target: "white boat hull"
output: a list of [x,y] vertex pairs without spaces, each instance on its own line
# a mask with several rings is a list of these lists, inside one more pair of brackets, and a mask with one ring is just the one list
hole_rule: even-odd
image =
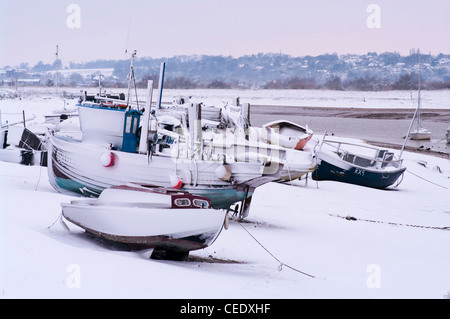
[[421,130],[419,131],[412,131],[410,134],[410,139],[413,140],[430,140],[431,138],[431,132],[427,130]]
[[[50,184],[57,190],[64,193],[68,192],[81,194],[85,196],[96,197],[106,188],[127,183],[148,184],[164,187],[171,187],[171,177],[176,176],[182,183],[182,189],[198,195],[210,197],[214,208],[227,208],[234,203],[244,200],[256,187],[279,178],[279,171],[268,175],[264,175],[265,166],[258,162],[238,163],[229,163],[233,179],[225,182],[217,177],[216,170],[223,163],[214,161],[198,161],[159,156],[148,157],[144,154],[131,153],[109,150],[105,147],[83,142],[70,141],[60,137],[52,136],[49,143],[48,173]],[[114,163],[107,167],[101,164],[101,159],[105,152],[109,152],[114,159]]]
[[74,200],[71,204],[62,204],[63,215],[67,220],[93,234],[106,239],[124,243],[139,245],[152,248],[169,249],[180,251],[187,251],[201,249],[211,245],[220,233],[225,219],[225,211],[212,209],[164,209],[108,206],[96,206]]
[[300,150],[304,148],[309,140],[313,137],[313,132],[307,128],[292,122],[284,120],[280,120],[278,121],[274,121],[263,125],[261,131],[266,131],[261,135],[268,143],[278,145],[290,149]]
[[[120,187],[115,189],[106,189],[98,199],[92,199],[74,200],[69,203],[62,203],[62,213],[65,218],[74,224],[99,237],[117,242],[131,244],[144,248],[155,248],[176,251],[187,251],[204,248],[212,244],[222,230],[226,215],[226,211],[209,208],[209,203],[198,197],[182,192],[173,191],[173,195],[169,193],[155,192],[141,188]],[[195,207],[189,202],[189,207],[179,207],[172,203],[174,198],[204,202],[206,204],[205,208]]]

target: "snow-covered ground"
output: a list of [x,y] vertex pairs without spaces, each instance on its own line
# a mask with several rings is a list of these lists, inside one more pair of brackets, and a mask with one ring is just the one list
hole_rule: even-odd
[[[197,89],[164,89],[162,99],[164,103],[172,102],[175,96],[190,96],[195,100],[221,103],[223,101],[230,103],[236,97],[240,98],[241,103],[250,103],[254,105],[306,106],[311,107],[333,107],[366,108],[391,108],[416,109],[418,92],[405,90],[399,91],[348,91],[326,90],[275,90],[251,89],[245,90]],[[450,90],[423,90],[421,94],[421,107],[425,109],[450,109]],[[29,99],[35,100],[45,98],[55,100],[55,88],[24,87],[19,89],[19,93]],[[62,92],[78,94],[86,88],[67,88],[61,87],[57,90],[62,96]],[[127,93],[127,89],[106,89],[106,92]],[[146,89],[138,89],[138,97],[145,100]],[[97,94],[98,88],[87,88],[88,92]],[[153,102],[157,100],[157,95],[154,91]],[[3,95],[7,91],[3,88]]]
[[[68,222],[69,232],[58,220],[61,212],[60,203],[69,201],[72,197],[56,193],[47,181],[46,168],[24,166],[0,162],[1,181],[0,186],[0,297],[6,298],[287,298],[450,298],[450,228],[450,216],[449,188],[450,184],[450,163],[446,160],[405,152],[405,164],[409,168],[397,190],[378,190],[334,182],[297,181],[292,185],[270,183],[256,190],[247,223],[231,222],[229,230],[223,230],[215,243],[203,250],[191,252],[192,261],[182,262],[150,260],[140,253],[112,250],[86,237],[80,229]],[[287,265],[314,276],[310,277],[284,266],[279,270],[279,263],[246,232],[248,231],[278,259]],[[427,161],[426,168],[417,161]],[[348,215],[358,220],[347,220]]]
[[[58,220],[61,213],[60,203],[70,201],[73,197],[58,193],[48,184],[46,167],[28,166],[0,162],[0,298],[257,298],[450,298],[450,203],[449,199],[450,177],[450,164],[448,160],[404,151],[403,156],[407,169],[402,182],[396,190],[378,190],[336,182],[294,181],[293,185],[270,183],[256,189],[248,219],[243,223],[232,221],[228,230],[223,230],[216,242],[206,249],[192,252],[190,261],[183,262],[150,260],[144,254],[111,249],[88,237],[78,228],[68,222],[69,232]],[[5,114],[26,109],[40,117],[45,113],[62,107],[62,101],[52,98],[44,99],[0,100],[0,108]],[[310,277],[293,269],[289,266],[315,277]]]
[[[396,108],[409,109],[417,107],[417,103],[418,91],[347,91],[325,90],[164,90],[163,101],[167,100],[171,97],[177,95],[190,96],[201,101],[213,97],[217,100],[228,101],[236,97],[240,98],[241,103],[249,102],[253,105],[266,105],[318,107],[372,108]],[[434,91],[421,91],[421,107],[432,109],[450,109],[450,90],[438,90]]]
[[[227,103],[232,103],[238,96],[241,103],[249,103],[253,105],[258,105],[324,107],[368,108],[381,108],[390,109],[394,108],[413,109],[417,108],[417,91],[382,91],[374,92],[352,91],[318,90],[236,90],[202,89],[187,90],[163,89],[162,103],[172,103],[178,96],[191,97],[192,101],[204,102],[210,105],[220,106]],[[27,118],[37,116],[35,123],[42,123],[44,115],[52,114],[53,110],[74,109],[78,98],[62,98],[64,91],[67,95],[80,96],[85,89],[79,88],[59,88],[56,97],[56,88],[28,87],[20,87],[18,91],[2,88],[0,90],[0,106],[2,125],[7,119],[10,123],[23,120],[23,110]],[[450,90],[421,91],[421,108],[426,109],[450,109]],[[146,101],[146,89],[137,89],[139,101]],[[105,89],[109,93],[127,93],[127,89]],[[98,89],[88,87],[87,91],[92,94],[96,94]],[[157,91],[153,92],[153,103],[157,102]],[[134,91],[131,99],[135,100]]]

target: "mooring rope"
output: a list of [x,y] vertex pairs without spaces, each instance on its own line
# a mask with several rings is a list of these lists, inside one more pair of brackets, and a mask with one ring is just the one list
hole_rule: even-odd
[[263,245],[241,224],[238,220],[238,223],[254,240],[270,255],[277,261],[279,262],[278,270],[281,271],[283,266],[285,266],[297,272],[310,277],[312,278],[316,278],[314,276],[305,272],[299,270],[289,265],[284,263],[281,261],[275,256]]
[[404,224],[392,222],[387,222],[374,220],[358,218],[351,216],[345,216],[345,217],[340,215],[328,213],[329,216],[345,219],[351,221],[362,221],[376,223],[393,225],[394,226],[401,226],[419,228],[427,229],[442,230],[450,230],[450,226],[445,226],[441,227],[437,226],[424,226],[422,225]]
[[415,176],[423,180],[435,185],[445,189],[449,189],[446,187],[431,181],[420,176],[414,173],[409,170],[406,170],[406,171]]

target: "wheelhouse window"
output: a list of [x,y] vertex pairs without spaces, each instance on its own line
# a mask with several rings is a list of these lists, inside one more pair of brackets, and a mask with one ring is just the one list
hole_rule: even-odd
[[209,207],[209,203],[207,201],[199,199],[194,199],[193,201],[193,205],[197,207],[203,208],[207,208]]
[[125,129],[125,133],[129,134],[131,132],[132,116],[133,115],[128,115],[126,119]]
[[133,134],[136,134],[138,123],[138,119],[139,118],[135,117],[133,119]]
[[187,207],[191,205],[191,201],[187,198],[178,198],[174,200],[174,204],[179,207]]

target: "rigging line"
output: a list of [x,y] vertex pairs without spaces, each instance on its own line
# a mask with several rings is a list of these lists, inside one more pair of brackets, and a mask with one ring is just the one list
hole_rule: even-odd
[[406,171],[417,177],[422,179],[430,183],[445,189],[448,189],[448,187],[443,186],[439,184],[433,182],[420,176],[416,174],[411,172],[411,171],[407,169]]
[[275,256],[263,245],[243,226],[239,221],[238,223],[254,240],[269,254],[277,261],[280,263],[279,267],[277,268],[281,271],[283,266],[285,266],[297,272],[310,277],[312,278],[316,278],[313,275],[306,273],[295,268],[291,266],[286,264],[281,261]]

